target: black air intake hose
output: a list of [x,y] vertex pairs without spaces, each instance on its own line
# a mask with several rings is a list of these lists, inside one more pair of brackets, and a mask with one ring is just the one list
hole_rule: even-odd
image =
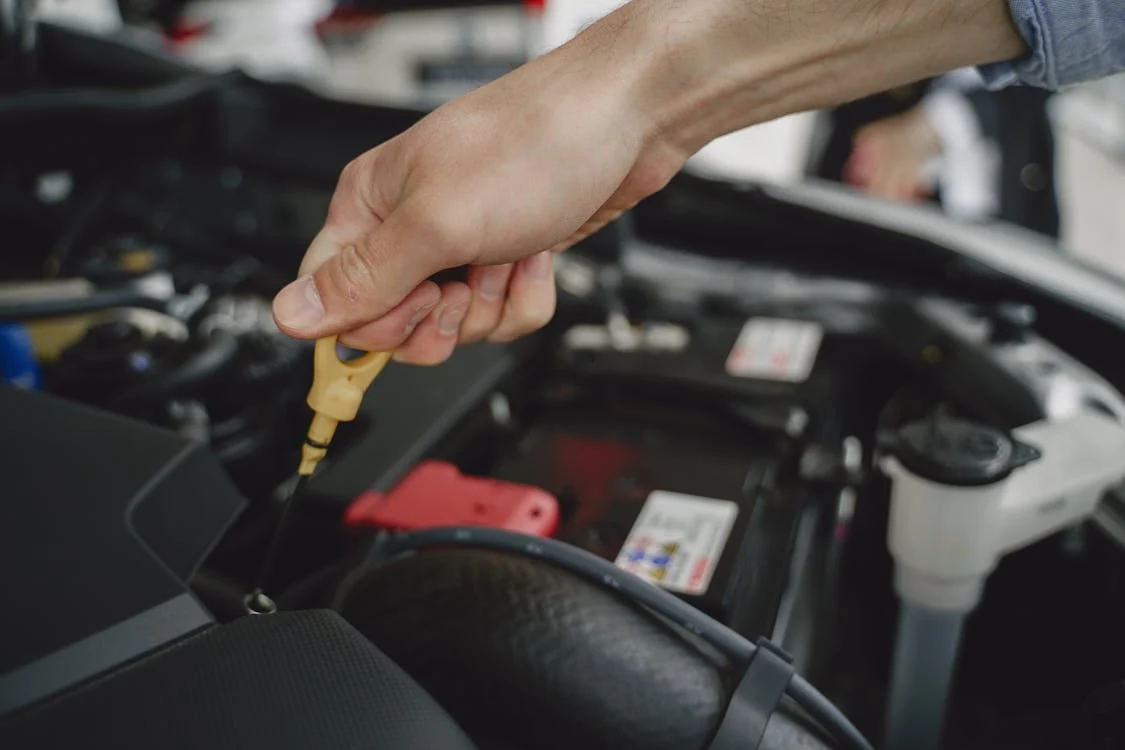
[[[478,742],[539,750],[702,750],[710,741],[727,706],[734,676],[724,658],[708,653],[641,607],[540,561],[491,551],[431,550],[351,574],[338,589],[334,608],[420,682]],[[769,722],[763,750],[823,750],[828,747],[803,726],[785,702]]]

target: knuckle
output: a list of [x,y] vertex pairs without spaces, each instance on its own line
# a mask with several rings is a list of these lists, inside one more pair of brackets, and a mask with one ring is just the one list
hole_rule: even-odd
[[361,194],[362,180],[361,174],[363,169],[360,159],[356,158],[343,167],[337,180],[337,185],[329,205],[327,218],[329,222],[339,219],[347,214],[356,196]]
[[362,170],[362,159],[357,157],[346,164],[341,171],[338,182],[341,187],[354,187],[359,181],[359,175]]
[[337,288],[346,300],[350,302],[358,302],[362,300],[376,278],[375,273],[378,264],[370,246],[364,247],[349,243],[340,253],[334,268],[338,269]]
[[365,160],[363,156],[354,159],[344,166],[338,178],[336,194],[351,196],[362,194],[365,184],[364,174],[365,170]]

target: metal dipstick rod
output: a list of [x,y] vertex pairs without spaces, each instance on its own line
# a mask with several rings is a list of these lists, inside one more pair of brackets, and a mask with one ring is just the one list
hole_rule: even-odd
[[370,352],[354,360],[342,361],[337,354],[338,337],[334,336],[317,340],[314,355],[314,379],[306,401],[314,414],[303,444],[297,482],[285,501],[262,563],[254,588],[243,600],[245,611],[253,616],[277,612],[276,602],[265,593],[276,568],[295,515],[293,510],[320,461],[324,458],[340,422],[353,421],[357,415],[366,390],[391,359],[393,351]]

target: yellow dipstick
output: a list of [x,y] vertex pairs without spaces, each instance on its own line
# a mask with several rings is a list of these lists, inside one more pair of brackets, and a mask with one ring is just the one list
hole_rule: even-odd
[[391,359],[393,351],[367,353],[355,360],[341,361],[337,353],[337,336],[321,338],[316,343],[314,357],[314,380],[306,400],[314,415],[302,451],[302,458],[298,471],[299,476],[311,476],[316,466],[325,456],[339,422],[352,421],[357,415],[365,392]]
[[277,611],[277,604],[263,592],[276,565],[292,516],[292,508],[318,464],[324,457],[340,422],[352,421],[356,418],[365,392],[391,359],[393,351],[369,352],[354,360],[342,361],[337,354],[338,336],[320,338],[316,343],[314,353],[314,379],[306,401],[314,414],[303,445],[297,484],[286,500],[272,538],[264,556],[257,586],[243,601],[246,612],[253,615],[270,614]]

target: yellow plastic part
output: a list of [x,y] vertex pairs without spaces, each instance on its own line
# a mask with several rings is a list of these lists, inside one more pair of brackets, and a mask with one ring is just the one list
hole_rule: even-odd
[[325,455],[339,422],[353,420],[357,415],[366,390],[391,359],[393,351],[370,352],[355,360],[341,361],[337,353],[338,337],[332,336],[317,340],[314,355],[314,380],[306,401],[315,414],[307,434],[307,440],[302,449],[302,460],[297,474],[310,477],[316,466]]

